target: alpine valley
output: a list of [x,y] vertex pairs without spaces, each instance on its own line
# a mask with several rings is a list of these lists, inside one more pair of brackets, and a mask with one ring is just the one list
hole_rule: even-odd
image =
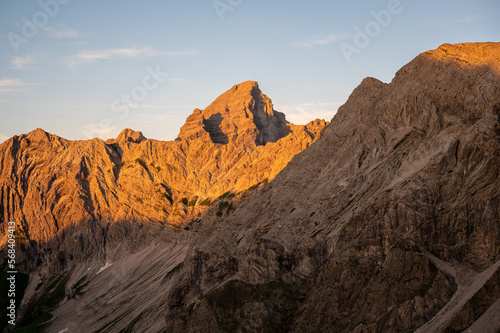
[[[13,331],[7,322],[7,299],[2,297],[0,330],[7,332],[435,332],[500,332],[500,43],[443,44],[438,49],[422,53],[398,71],[389,84],[370,77],[363,80],[330,122],[318,119],[301,126],[289,123],[253,80],[237,84],[204,109],[194,109],[174,142],[147,139],[139,132],[125,128],[116,139],[71,141],[39,129],[9,139],[0,145],[0,244],[4,258],[8,254],[9,222],[15,222],[17,319]],[[0,288],[6,294],[7,258],[2,264]]]

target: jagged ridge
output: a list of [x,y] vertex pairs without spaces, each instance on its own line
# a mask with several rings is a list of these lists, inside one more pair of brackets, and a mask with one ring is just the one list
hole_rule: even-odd
[[[57,233],[70,226],[93,221],[115,222],[126,221],[154,221],[167,224],[180,225],[194,218],[209,208],[209,203],[227,191],[238,193],[264,181],[270,181],[289,161],[292,157],[315,141],[327,123],[318,120],[303,126],[290,125],[283,115],[273,110],[270,99],[259,90],[256,82],[249,81],[233,87],[205,109],[212,114],[224,114],[223,128],[227,139],[222,147],[213,131],[206,131],[214,126],[209,119],[197,122],[194,126],[190,120],[199,113],[196,109],[182,128],[190,127],[193,133],[187,140],[165,142],[146,139],[140,132],[125,128],[116,139],[103,140],[69,141],[38,129],[27,134],[13,137],[0,146],[0,203],[1,232],[5,235],[7,221],[16,221],[32,242],[39,244],[52,240]],[[246,112],[249,117],[243,116],[240,112]],[[257,149],[256,143],[263,146]]]

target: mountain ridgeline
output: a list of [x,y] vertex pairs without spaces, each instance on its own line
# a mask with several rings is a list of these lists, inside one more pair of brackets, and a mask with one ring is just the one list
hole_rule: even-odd
[[421,54],[398,71],[389,84],[370,78],[364,79],[329,123],[317,120],[300,127],[287,122],[284,115],[274,110],[270,99],[251,81],[236,85],[203,110],[196,109],[183,126],[176,141],[164,142],[147,139],[138,132],[126,130],[113,140],[69,141],[39,130],[9,139],[0,146],[0,216],[4,232],[8,221],[17,221],[20,243],[25,244],[24,261],[18,268],[31,275],[20,310],[24,325],[38,325],[50,332],[359,332],[496,332],[500,329],[500,69],[500,43],[443,44],[441,47]]
[[297,126],[286,121],[284,114],[274,111],[271,100],[261,92],[256,82],[249,81],[235,86],[217,99],[203,111],[196,109],[182,128],[177,141],[167,142],[147,139],[139,132],[126,129],[115,139],[104,140],[69,141],[38,129],[27,134],[13,137],[0,145],[0,190],[2,233],[6,230],[6,221],[15,221],[32,242],[47,242],[65,228],[95,221],[108,222],[121,222],[125,221],[154,222],[179,226],[205,211],[213,201],[226,192],[236,194],[260,183],[270,181],[294,156],[319,138],[321,130],[328,124],[320,119],[303,126]]

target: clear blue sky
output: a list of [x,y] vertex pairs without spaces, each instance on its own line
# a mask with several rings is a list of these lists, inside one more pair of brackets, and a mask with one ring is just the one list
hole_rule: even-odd
[[[148,139],[173,140],[187,117],[194,108],[204,108],[218,96],[235,84],[248,80],[258,81],[262,90],[272,99],[276,110],[285,112],[289,121],[301,124],[318,117],[330,120],[337,109],[364,77],[371,76],[389,83],[397,70],[420,53],[446,43],[500,41],[500,2],[496,0],[472,0],[420,1],[412,0],[367,1],[223,0],[100,1],[94,0],[44,0],[38,1],[0,0],[0,142],[13,135],[25,133],[39,127],[68,139],[81,139],[98,136],[105,138],[114,137],[125,127],[141,130]],[[359,36],[359,32],[368,30],[369,42]],[[389,14],[380,16],[378,23],[372,12]]]

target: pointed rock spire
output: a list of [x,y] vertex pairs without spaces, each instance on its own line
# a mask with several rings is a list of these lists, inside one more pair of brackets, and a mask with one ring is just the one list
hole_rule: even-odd
[[109,144],[112,143],[140,143],[146,140],[147,140],[140,131],[135,131],[131,129],[127,128],[127,129],[122,130],[118,137],[115,139],[109,139],[105,142]]
[[178,136],[178,140],[193,140],[200,139],[224,144],[231,142],[241,145],[264,145],[268,142],[274,142],[287,135],[290,131],[285,115],[274,110],[271,99],[260,91],[257,81],[247,81],[232,87],[203,110],[195,109],[187,119]]

